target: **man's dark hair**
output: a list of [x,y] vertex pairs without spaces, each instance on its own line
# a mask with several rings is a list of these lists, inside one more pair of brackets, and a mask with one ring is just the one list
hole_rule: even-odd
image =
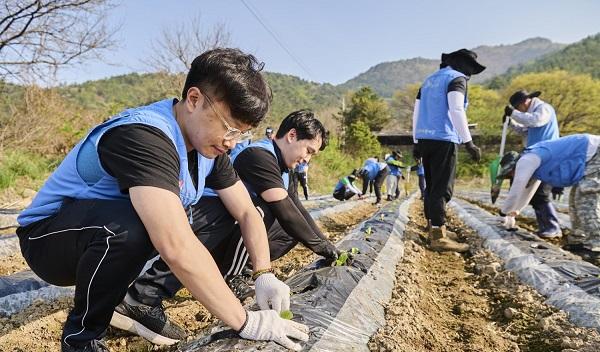
[[264,67],[264,63],[260,62],[252,55],[245,54],[238,49],[226,48],[217,48],[206,52],[195,58],[187,75],[181,98],[186,99],[188,90],[192,87],[196,87],[218,100],[222,100],[229,106],[232,116],[237,120],[255,127],[261,122],[268,112],[272,97],[271,90],[260,72]]
[[323,141],[319,150],[324,150],[328,144],[329,131],[327,131],[323,125],[316,117],[312,111],[304,109],[292,112],[282,121],[277,131],[276,138],[279,139],[285,135],[292,129],[296,130],[298,140],[308,139],[311,140],[320,136]]

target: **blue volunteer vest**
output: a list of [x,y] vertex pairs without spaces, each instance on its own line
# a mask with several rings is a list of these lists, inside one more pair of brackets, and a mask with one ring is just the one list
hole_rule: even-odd
[[343,182],[343,180],[346,180],[348,182],[350,181],[346,178],[348,177],[342,177],[335,186],[334,189],[334,193],[344,188],[345,188],[345,186]]
[[550,109],[551,113],[550,121],[546,124],[542,126],[538,127],[528,127],[527,132],[527,147],[532,146],[537,143],[548,140],[554,140],[559,138],[559,131],[557,119],[556,114],[554,109],[551,105],[546,103],[542,103],[537,106],[535,110],[540,109],[544,106]]
[[377,162],[368,161],[363,167],[363,169],[367,171],[367,178],[369,181],[375,179],[380,170],[379,165]]
[[[277,160],[277,157],[273,143],[275,142],[267,138],[266,138],[239,148],[234,148],[229,156],[232,164],[233,164],[238,155],[245,149],[255,147],[262,148],[268,150]],[[289,172],[285,172],[281,175],[284,185],[286,192],[289,185]],[[218,194],[214,190],[209,188],[205,188],[204,191],[203,196],[218,197]],[[248,191],[251,195],[256,197],[257,195],[250,185],[244,182],[245,185]]]
[[424,176],[425,174],[424,168],[422,164],[417,167],[417,171],[416,172],[418,176]]
[[[402,173],[399,167],[395,165],[389,164],[387,164],[387,166],[390,170],[390,175],[395,176],[401,176],[402,174]],[[386,163],[389,161],[395,161],[395,159],[391,156],[386,159]]]
[[129,195],[121,193],[116,179],[110,175],[102,168],[97,150],[98,143],[103,135],[109,130],[118,126],[137,123],[151,126],[160,129],[173,143],[178,153],[180,165],[179,181],[180,191],[179,196],[184,209],[196,203],[202,195],[206,176],[211,172],[214,163],[214,159],[208,159],[198,154],[198,184],[196,189],[193,184],[192,177],[188,170],[187,150],[183,136],[172,112],[173,99],[166,99],[147,106],[126,110],[107,121],[93,128],[68,154],[42,187],[28,208],[19,215],[18,220],[20,226],[25,226],[53,215],[57,212],[65,198],[84,199],[99,199],[108,200],[129,199]]
[[[450,67],[446,67],[439,70],[426,78],[421,88],[418,119],[415,131],[415,136],[417,140],[424,139],[448,141],[459,144],[462,143],[457,132],[451,122],[449,114],[449,106],[447,96],[448,87],[451,81],[459,77],[466,77],[464,74],[455,70]],[[467,109],[468,103],[467,95],[465,93],[465,110]]]
[[550,141],[543,141],[525,149],[524,153],[534,153],[541,158],[541,166],[534,172],[533,177],[544,182],[556,187],[566,187],[571,186],[577,183],[583,178],[586,165],[586,158],[589,141],[589,135],[585,134],[576,134]]

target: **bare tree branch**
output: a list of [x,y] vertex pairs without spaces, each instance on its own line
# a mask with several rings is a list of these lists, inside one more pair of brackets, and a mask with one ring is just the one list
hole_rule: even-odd
[[205,51],[212,49],[229,45],[230,41],[230,34],[224,24],[215,25],[212,29],[208,30],[204,29],[201,22],[201,16],[198,15],[190,21],[180,25],[163,29],[162,33],[159,39],[152,42],[152,53],[145,59],[141,61],[153,71],[169,73],[177,73],[186,72],[190,67],[193,59]]
[[4,6],[0,9],[0,79],[5,79],[9,76],[21,82],[38,79],[50,82],[60,68],[71,65],[80,64],[88,60],[101,57],[102,52],[115,46],[112,37],[118,28],[109,28],[106,22],[107,14],[114,6],[111,0],[5,0]]

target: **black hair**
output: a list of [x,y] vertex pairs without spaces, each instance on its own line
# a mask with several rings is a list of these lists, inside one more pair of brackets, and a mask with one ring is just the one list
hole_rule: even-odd
[[218,48],[205,52],[194,59],[188,72],[182,93],[182,99],[186,99],[188,90],[192,87],[197,87],[206,93],[210,93],[218,100],[223,100],[229,106],[232,116],[237,120],[255,127],[264,119],[270,107],[272,96],[269,86],[260,72],[264,67],[264,63],[257,60],[253,55],[245,54],[240,49],[226,48]]
[[277,131],[276,138],[278,139],[284,136],[292,129],[296,130],[298,140],[308,139],[311,140],[320,136],[322,140],[321,146],[319,150],[324,150],[328,144],[329,131],[326,130],[322,123],[318,120],[313,112],[309,110],[304,109],[290,113],[281,123]]

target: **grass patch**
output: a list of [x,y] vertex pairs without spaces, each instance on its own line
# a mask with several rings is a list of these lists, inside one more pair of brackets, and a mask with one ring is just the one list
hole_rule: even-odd
[[5,151],[0,158],[0,190],[15,187],[19,181],[25,181],[26,184],[37,186],[41,185],[50,172],[58,165],[58,159],[41,156],[41,155],[19,150],[13,150],[9,151]]

